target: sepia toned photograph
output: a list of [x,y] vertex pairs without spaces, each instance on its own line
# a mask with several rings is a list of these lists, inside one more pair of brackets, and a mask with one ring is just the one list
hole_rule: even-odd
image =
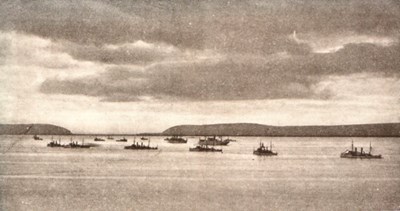
[[0,0],[0,211],[104,210],[166,211],[277,210],[348,211],[361,210],[400,211],[400,0],[120,0]]

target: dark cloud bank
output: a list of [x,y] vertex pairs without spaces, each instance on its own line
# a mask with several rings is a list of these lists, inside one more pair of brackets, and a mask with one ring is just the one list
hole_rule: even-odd
[[[138,1],[133,3],[129,1],[11,1],[2,2],[0,14],[0,25],[2,30],[13,30],[48,38],[65,44],[64,50],[78,60],[115,65],[102,74],[84,78],[71,80],[48,79],[40,86],[43,93],[54,93],[95,96],[107,101],[131,101],[140,100],[142,96],[150,96],[160,99],[207,100],[237,100],[291,98],[328,98],[331,94],[330,90],[316,91],[314,86],[325,77],[331,75],[347,75],[355,73],[373,73],[399,77],[399,67],[400,49],[398,42],[387,46],[364,43],[347,44],[337,52],[322,54],[314,53],[309,44],[297,42],[289,36],[295,31],[304,34],[317,34],[321,37],[328,36],[339,39],[349,33],[365,35],[390,37],[395,40],[399,40],[400,24],[400,4],[396,1],[352,1],[217,1]],[[214,62],[178,62],[185,59],[185,52],[201,52],[211,50],[226,57]],[[156,43],[152,48],[140,48],[124,45],[141,39],[147,43]],[[147,66],[140,71],[121,65],[136,65]],[[161,62],[177,60],[176,64],[164,64]],[[112,44],[120,47],[116,48],[104,47]],[[172,51],[163,51],[162,48],[172,48]]]
[[126,69],[111,69],[102,75],[67,81],[51,79],[44,82],[41,89],[44,93],[80,94],[99,97],[107,101],[129,101],[138,100],[140,96],[153,96],[160,99],[170,97],[191,100],[237,100],[291,98],[325,98],[330,96],[329,90],[316,92],[314,85],[322,78],[329,75],[345,75],[355,73],[370,72],[375,73],[378,68],[381,74],[393,76],[399,76],[399,45],[388,47],[381,47],[370,44],[362,45],[349,45],[334,54],[311,54],[307,56],[298,56],[288,59],[281,59],[270,61],[255,59],[250,61],[238,58],[229,58],[215,64],[186,64],[170,66],[155,66],[143,72]]

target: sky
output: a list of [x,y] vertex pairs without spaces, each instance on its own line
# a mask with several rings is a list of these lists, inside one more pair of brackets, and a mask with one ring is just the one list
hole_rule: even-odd
[[326,125],[400,122],[400,1],[359,0],[331,1],[272,0],[268,1],[254,0],[188,1],[74,0],[3,0],[0,4],[0,123],[48,123],[65,127],[76,133],[123,133],[160,132],[172,126],[183,124],[237,123],[241,122],[274,125]]

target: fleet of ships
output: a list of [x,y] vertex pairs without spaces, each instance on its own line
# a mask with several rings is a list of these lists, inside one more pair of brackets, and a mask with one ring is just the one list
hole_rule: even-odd
[[[236,140],[228,138],[224,140],[222,136],[219,137],[215,136],[210,136],[208,137],[200,138],[197,145],[189,148],[189,151],[194,152],[223,152],[223,148],[215,148],[215,146],[227,146],[231,142],[236,142]],[[340,158],[349,158],[372,159],[379,159],[383,156],[379,154],[376,155],[372,154],[372,146],[370,142],[368,153],[364,150],[362,146],[359,151],[357,147],[354,147],[353,140],[351,144],[351,149],[346,150],[340,154]],[[75,148],[90,148],[94,145],[86,144],[84,142],[83,138],[80,143],[71,139],[69,143],[65,144],[61,144],[61,139],[57,140],[53,140],[53,136],[50,141],[47,145],[47,147]],[[132,145],[124,146],[124,149],[131,150],[158,150],[158,146],[150,146],[150,138],[146,137],[141,137],[140,140],[143,141],[147,141],[147,144],[137,142],[135,137],[133,141]],[[253,150],[253,154],[259,156],[277,156],[279,153],[272,151],[272,143],[271,141],[269,147],[264,144],[265,143],[260,142],[258,148]],[[174,136],[163,139],[166,141],[173,144],[186,144],[189,140],[179,136]],[[94,141],[99,142],[103,142],[106,140],[95,136]],[[123,138],[115,140],[117,142],[129,142],[124,136]],[[32,137],[35,140],[44,140],[36,135]],[[108,136],[107,139],[110,140],[114,140],[113,136]]]

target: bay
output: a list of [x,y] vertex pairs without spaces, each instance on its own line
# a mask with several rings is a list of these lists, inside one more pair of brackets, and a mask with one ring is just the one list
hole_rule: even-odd
[[[142,151],[124,150],[123,147],[132,143],[134,136],[126,136],[128,143],[122,143],[109,140],[102,142],[93,142],[94,136],[72,136],[75,141],[94,144],[98,146],[88,149],[46,148],[52,136],[41,136],[44,141],[34,141],[31,136],[5,136],[0,136],[0,210],[393,210],[400,209],[400,138],[288,137],[230,137],[238,140],[222,148],[224,153],[211,153],[189,152],[189,147],[193,147],[198,141],[198,137],[188,137],[188,144],[170,144],[163,140],[166,137],[150,137],[150,145],[159,147],[158,151]],[[355,146],[368,150],[371,141],[374,154],[382,154],[383,159],[344,159],[339,156],[341,152],[349,148],[352,140]],[[257,147],[260,141],[273,144],[273,150],[278,152],[278,156],[270,157],[259,157],[252,154],[253,149]],[[71,136],[53,136],[56,140],[61,139],[64,144],[68,143]]]

